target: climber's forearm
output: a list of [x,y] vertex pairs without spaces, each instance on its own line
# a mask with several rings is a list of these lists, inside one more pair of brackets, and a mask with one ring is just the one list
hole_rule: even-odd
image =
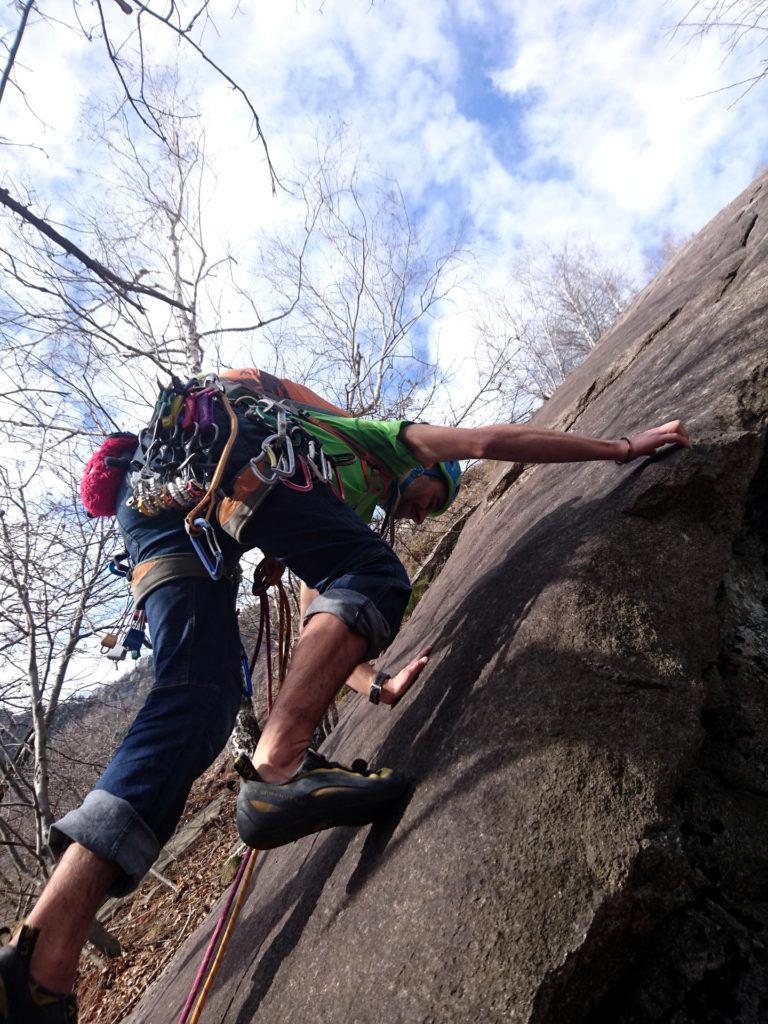
[[346,685],[355,691],[365,696],[369,696],[372,684],[377,674],[369,662],[362,662],[352,672],[346,681]]
[[469,429],[440,427],[423,424],[412,424],[403,429],[403,440],[425,466],[438,461],[454,459],[485,459],[536,463],[592,461],[597,460],[621,460],[628,455],[627,441],[621,440],[604,440],[555,431],[532,428],[524,425],[502,424]]
[[[426,648],[395,675],[386,679],[381,688],[379,702],[384,705],[393,705],[402,697],[416,680],[427,663],[430,648]],[[371,688],[376,676],[376,672],[369,662],[362,662],[355,667],[346,681],[347,686],[366,697],[370,696]],[[304,616],[309,605],[319,592],[301,583],[299,603],[300,605],[302,629]]]

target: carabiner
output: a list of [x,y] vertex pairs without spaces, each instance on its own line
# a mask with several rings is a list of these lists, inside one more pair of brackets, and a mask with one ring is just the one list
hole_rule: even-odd
[[187,523],[187,530],[189,538],[202,563],[212,580],[217,581],[222,578],[224,566],[224,559],[213,526],[207,519],[201,517],[194,520],[193,525],[204,535],[208,550],[205,549],[199,536],[191,533]]
[[299,455],[298,460],[299,464],[302,469],[304,477],[304,484],[300,485],[292,482],[292,480],[285,478],[281,481],[284,485],[291,490],[302,493],[308,492],[312,489],[313,485],[312,479],[306,462],[303,456]]
[[[278,476],[274,471],[277,464],[277,458],[266,440],[262,445],[262,451],[260,455],[250,460],[250,467],[255,476],[263,483],[268,486],[272,485],[278,480]],[[271,475],[267,476],[264,474],[259,466],[259,461],[264,458],[269,459],[271,470]]]
[[[219,436],[219,427],[215,422],[211,422],[206,425],[200,424],[200,433],[201,437],[200,444],[201,451],[206,454],[209,454],[211,449],[217,441]],[[210,439],[204,435],[204,431],[209,431]]]
[[[308,459],[308,463],[313,473],[320,482],[327,484],[331,484],[334,478],[333,473],[333,468],[322,447],[318,446],[312,440],[310,447]],[[321,464],[319,469],[316,463],[316,459]]]
[[193,421],[191,425],[191,433],[188,432],[190,428],[183,428],[182,432],[181,441],[187,458],[192,452],[192,447],[198,439],[200,432],[200,428],[199,423]]
[[271,449],[271,445],[276,442],[278,449],[282,448],[277,464],[273,467],[275,475],[281,478],[289,478],[293,476],[295,471],[296,465],[294,447],[289,437],[285,434],[281,435],[277,433],[268,437],[262,444],[262,450]]
[[169,443],[162,443],[157,454],[151,460],[145,459],[145,466],[154,473],[164,475],[171,470],[176,468],[176,453]]
[[115,555],[108,563],[108,570],[111,574],[125,578],[129,576],[131,570],[130,559],[129,555],[127,551],[122,551]]

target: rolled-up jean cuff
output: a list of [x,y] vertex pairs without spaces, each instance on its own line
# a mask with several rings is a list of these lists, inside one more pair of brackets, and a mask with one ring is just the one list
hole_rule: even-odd
[[103,790],[95,789],[87,795],[82,805],[51,825],[49,843],[57,860],[72,841],[78,843],[98,856],[116,865],[121,870],[108,895],[114,897],[126,895],[137,887],[158,856],[160,848],[153,832],[127,801]]
[[391,637],[390,627],[385,618],[370,598],[356,591],[340,588],[333,588],[315,598],[307,608],[303,621],[304,625],[315,614],[323,612],[333,614],[342,620],[355,632],[361,635],[369,641],[368,649],[364,656],[364,660],[372,660],[389,644]]

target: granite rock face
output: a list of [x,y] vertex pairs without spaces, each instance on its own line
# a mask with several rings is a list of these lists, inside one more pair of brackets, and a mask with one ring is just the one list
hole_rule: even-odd
[[[441,573],[384,660],[395,667],[428,640],[436,645],[430,666],[410,695],[393,712],[352,699],[328,747],[331,755],[399,766],[417,780],[409,799],[390,817],[365,830],[335,830],[259,857],[251,892],[203,1019],[212,1024],[462,1024],[475,1020],[490,1024],[700,1024],[768,1020],[768,586],[766,578],[768,473],[765,445],[768,399],[768,175],[721,212],[650,284],[595,351],[536,416],[537,425],[614,438],[678,415],[686,421],[696,446],[621,467],[605,463],[570,466],[501,467]],[[130,1020],[161,1024],[178,1015],[212,925],[209,921],[193,938]]]

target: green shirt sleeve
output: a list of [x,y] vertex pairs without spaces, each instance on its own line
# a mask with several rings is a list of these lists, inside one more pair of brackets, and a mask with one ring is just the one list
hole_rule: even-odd
[[[312,411],[313,419],[321,423],[326,423],[335,431],[348,438],[353,445],[371,455],[373,459],[398,477],[421,464],[401,438],[401,430],[412,421],[407,420],[391,421],[376,421],[358,418],[336,416]],[[336,445],[330,444],[328,450],[332,452],[339,447],[338,439]]]
[[362,419],[345,420],[345,424],[354,425],[353,431],[346,429],[352,439],[398,477],[421,464],[401,438],[401,431],[412,421],[374,421]]

